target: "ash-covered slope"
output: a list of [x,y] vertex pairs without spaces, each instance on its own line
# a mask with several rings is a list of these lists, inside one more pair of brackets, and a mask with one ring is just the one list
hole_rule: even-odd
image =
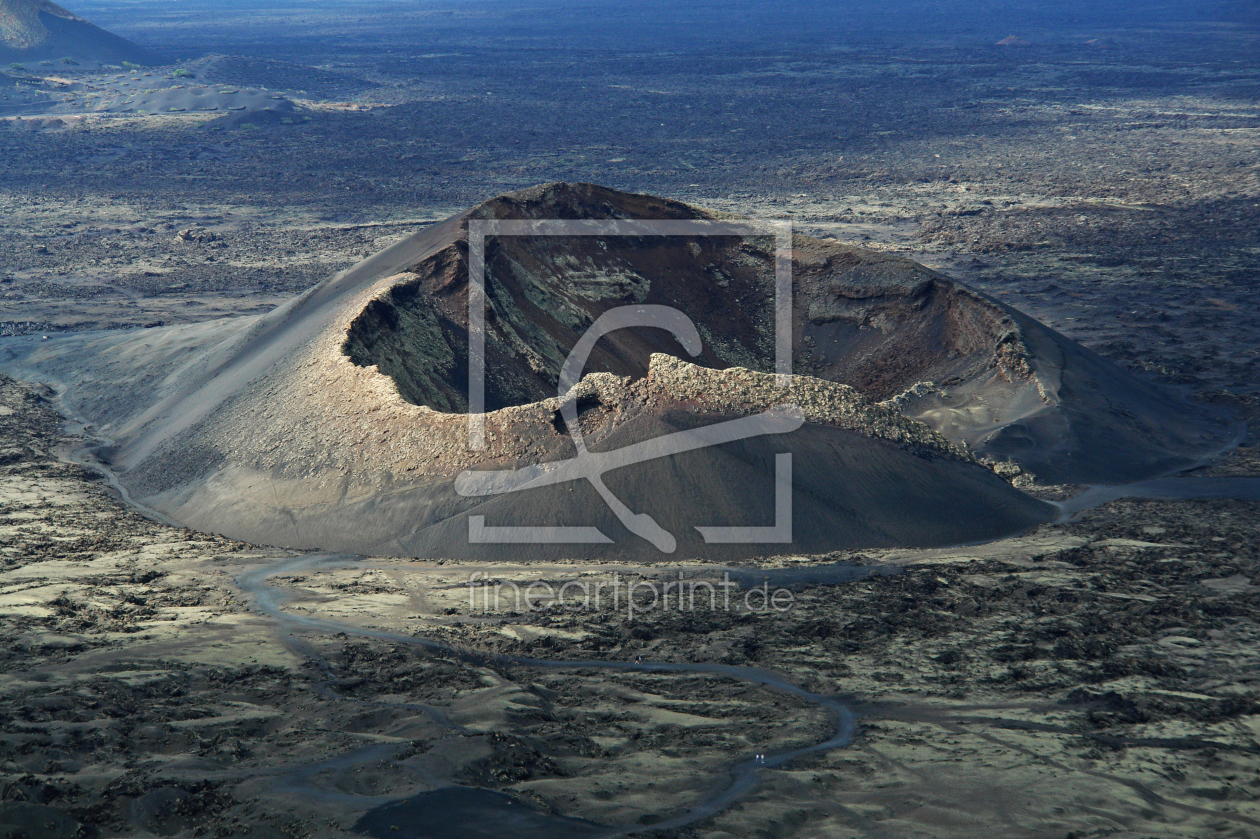
[[0,0],[0,61],[15,62],[72,57],[79,60],[120,63],[126,61],[140,64],[155,64],[158,60],[154,54],[129,41],[102,29],[48,0]]
[[[470,219],[713,219],[715,215],[680,203],[586,185],[554,184],[504,196],[406,239],[262,318],[12,346],[10,369],[67,383],[73,406],[117,442],[105,453],[134,497],[191,526],[267,543],[406,555],[535,558],[582,555],[661,556],[662,532],[682,556],[730,556],[892,545],[934,545],[997,537],[1048,519],[1053,511],[976,463],[974,452],[1005,454],[1051,480],[1123,480],[1182,465],[1225,442],[1223,423],[1132,377],[1046,328],[912,262],[797,236],[792,249],[794,378],[780,382],[774,371],[774,241],[768,236],[500,236],[485,242],[486,448],[470,448],[468,406],[468,223]],[[600,314],[625,305],[683,311],[694,326],[695,347],[664,329],[623,329],[597,342],[579,385],[558,397],[559,372],[570,349]],[[480,528],[539,527],[597,528],[608,544],[480,544],[469,539]],[[705,541],[697,527],[767,527],[781,522],[784,453],[791,457],[791,543],[733,544]],[[603,464],[604,489],[572,472],[576,448],[564,422],[570,404],[586,446]],[[679,433],[748,426],[747,422],[779,422],[773,432],[678,449]],[[522,470],[538,479],[518,491],[477,495],[477,473]],[[796,425],[764,413],[786,403],[799,407]]]
[[[890,400],[898,409],[984,457],[1014,461],[1046,482],[1124,482],[1180,468],[1227,444],[1231,433],[1220,418],[1165,389],[1139,379],[1032,319],[905,258],[798,236],[793,249],[793,372],[852,386],[873,401]],[[486,255],[488,314],[488,409],[554,396],[559,371],[568,350],[600,312],[629,302],[677,307],[695,320],[705,344],[695,363],[712,368],[738,366],[774,371],[772,238],[705,237],[644,238],[617,242],[591,237],[504,237],[488,241]],[[351,322],[345,351],[358,365],[375,366],[394,380],[405,400],[441,411],[467,410],[467,244],[461,240],[412,268],[412,275],[386,289]],[[554,186],[495,199],[477,212],[488,217],[707,219],[713,214],[678,202],[579,185]],[[598,345],[587,369],[641,377],[652,352],[686,355],[669,334],[660,331],[613,333]]]

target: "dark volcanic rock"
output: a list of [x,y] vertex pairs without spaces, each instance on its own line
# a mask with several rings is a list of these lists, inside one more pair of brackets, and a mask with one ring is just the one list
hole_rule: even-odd
[[[889,545],[937,545],[1011,534],[1051,517],[1054,509],[1019,492],[1002,479],[1028,470],[1052,480],[1122,480],[1185,465],[1229,439],[1223,423],[1119,369],[1025,316],[908,260],[800,236],[792,241],[791,380],[775,378],[775,243],[772,236],[497,236],[485,240],[486,406],[483,448],[472,444],[469,414],[469,222],[490,219],[721,221],[719,215],[673,201],[586,185],[553,184],[507,195],[416,234],[256,321],[215,322],[127,336],[64,339],[36,347],[16,367],[68,379],[76,404],[118,443],[107,454],[134,496],[190,525],[263,542],[406,555],[536,558],[579,554],[729,556]],[[568,353],[602,313],[651,307],[687,316],[683,325],[615,330],[595,342],[580,383],[562,395],[559,376]],[[767,527],[776,523],[776,473],[791,453],[791,542],[728,544],[704,541],[698,527]],[[481,527],[595,527],[609,544],[556,545],[525,535],[525,544],[482,544],[469,535]],[[752,436],[678,448],[679,432],[710,434],[740,420],[771,423]],[[584,479],[564,414],[569,410],[593,459],[603,458],[597,483]],[[503,493],[515,473],[534,482]],[[795,420],[765,412],[793,404]]]

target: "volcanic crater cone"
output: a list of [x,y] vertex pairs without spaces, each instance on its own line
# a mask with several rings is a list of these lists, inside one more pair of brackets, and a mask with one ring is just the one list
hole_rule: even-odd
[[131,62],[141,64],[155,64],[157,60],[153,53],[127,40],[100,28],[67,10],[47,0],[0,0],[0,59],[7,62],[66,58],[105,62]]
[[[469,406],[469,221],[506,219],[721,220],[727,217],[683,203],[588,185],[551,184],[505,195],[407,238],[265,316],[13,346],[9,368],[66,384],[68,403],[115,443],[101,452],[134,498],[189,526],[264,543],[380,554],[519,559],[571,556],[723,557],[900,545],[929,546],[995,538],[1047,521],[1055,511],[994,472],[1051,482],[1122,482],[1179,468],[1228,443],[1232,428],[1172,393],[1139,379],[1022,314],[906,259],[797,235],[792,241],[791,378],[775,377],[775,238],[771,235],[490,235],[484,245],[485,447],[471,445]],[[612,330],[595,343],[577,384],[560,394],[561,372],[569,353],[602,314],[647,309],[682,313],[695,330],[642,328]],[[512,531],[524,543],[477,542],[506,528],[583,528],[606,542],[553,545],[531,531]],[[761,539],[787,521],[791,542],[730,543],[701,528],[760,528]],[[705,438],[704,434],[760,422],[773,433]],[[597,481],[574,465],[602,458]],[[698,435],[713,445],[676,445]]]

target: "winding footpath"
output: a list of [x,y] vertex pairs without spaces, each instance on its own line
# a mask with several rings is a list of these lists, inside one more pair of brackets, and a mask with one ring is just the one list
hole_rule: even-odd
[[[477,666],[506,665],[557,670],[598,670],[709,675],[761,686],[795,697],[827,711],[835,722],[832,737],[816,744],[788,751],[744,758],[728,765],[714,792],[689,810],[655,824],[614,827],[592,835],[609,838],[690,825],[721,812],[757,786],[764,770],[782,766],[801,756],[843,748],[853,742],[857,729],[855,712],[835,697],[813,693],[765,669],[711,663],[635,662],[600,660],[554,660],[488,653],[458,647],[439,640],[351,625],[292,613],[284,608],[291,595],[268,581],[278,575],[360,566],[369,558],[340,554],[310,554],[286,558],[245,572],[235,580],[259,613],[275,621],[283,632],[337,633],[386,641],[447,656]],[[1061,522],[1070,520],[1091,509],[1121,498],[1180,500],[1225,499],[1260,501],[1260,478],[1203,478],[1170,476],[1121,486],[1092,486],[1067,501],[1057,502]],[[179,523],[135,500],[112,470],[95,455],[103,448],[113,445],[113,440],[92,433],[90,424],[68,408],[64,386],[56,387],[58,409],[67,417],[66,432],[81,438],[82,443],[57,450],[61,459],[90,469],[102,475],[126,503],[147,517],[169,526],[182,527]],[[342,756],[339,761],[364,762],[384,758],[381,747],[372,747],[366,753]]]
[[363,558],[336,554],[317,554],[287,559],[246,572],[237,578],[237,584],[251,599],[256,609],[290,631],[312,631],[332,634],[339,633],[386,641],[446,655],[476,666],[507,665],[559,670],[570,669],[699,674],[721,677],[761,686],[798,698],[829,711],[835,723],[832,737],[815,745],[778,753],[767,753],[759,763],[754,757],[744,759],[727,767],[728,780],[717,791],[685,813],[647,826],[616,827],[600,836],[612,837],[686,826],[722,811],[755,786],[763,770],[780,766],[804,755],[841,748],[851,743],[857,730],[854,711],[834,697],[812,693],[765,669],[710,663],[641,663],[601,660],[553,660],[487,653],[457,647],[438,640],[360,627],[308,616],[294,615],[283,608],[288,599],[286,591],[267,582],[273,576],[357,566]]

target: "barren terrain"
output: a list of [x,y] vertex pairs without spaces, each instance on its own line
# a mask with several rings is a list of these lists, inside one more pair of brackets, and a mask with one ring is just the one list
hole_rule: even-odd
[[[610,824],[665,836],[1249,837],[1260,833],[1260,508],[1249,500],[1119,500],[1013,539],[970,548],[759,559],[736,569],[771,574],[840,562],[876,570],[847,582],[799,577],[791,612],[497,612],[469,607],[467,579],[476,570],[521,583],[616,574],[649,581],[678,570],[581,562],[499,568],[432,560],[328,558],[265,549],[153,522],[123,504],[97,472],[81,466],[84,429],[62,426],[51,393],[5,380],[0,404],[0,836],[587,836]],[[197,6],[136,20],[91,4],[75,11],[120,34],[166,50],[170,65],[145,71],[35,61],[0,76],[0,332],[11,335],[184,323],[262,312],[437,218],[507,190],[545,181],[592,181],[767,218],[792,217],[801,231],[910,255],[1015,306],[1115,361],[1260,422],[1260,323],[1252,286],[1260,263],[1260,82],[1256,28],[1242,19],[1066,28],[1046,25],[848,41],[830,29],[767,49],[744,42],[608,41],[597,26],[557,45],[539,20],[502,23],[490,7],[408,17],[387,51],[357,3],[322,16],[273,4],[213,19]],[[817,696],[835,696],[858,716],[853,743],[764,767],[751,761],[828,740],[838,722]],[[1260,477],[1255,435],[1198,473]],[[772,671],[815,698],[756,683],[755,669]],[[623,669],[536,666],[523,659],[596,661]],[[217,111],[188,109],[193,89],[214,90]],[[291,40],[263,37],[278,21],[291,24]],[[707,662],[735,669],[709,674],[677,670]],[[1015,28],[1031,46],[994,47]],[[1081,488],[1047,487],[1045,497],[1069,497]],[[707,811],[733,783],[741,795]]]
[[[399,835],[482,836],[455,826],[443,834],[426,832],[425,793],[457,784],[504,791],[530,806],[577,822],[524,819],[516,835],[594,835],[590,824],[650,825],[686,815],[725,786],[732,764],[825,741],[836,731],[824,708],[738,678],[664,670],[697,662],[772,670],[815,694],[837,696],[860,717],[854,744],[755,771],[758,784],[733,807],[662,835],[906,836],[1073,835],[1250,836],[1260,824],[1260,688],[1255,681],[1260,586],[1256,502],[1120,501],[1019,538],[970,549],[773,558],[748,568],[742,592],[763,575],[797,590],[791,612],[655,611],[532,612],[469,598],[472,572],[520,583],[620,575],[628,581],[713,574],[712,566],[633,568],[591,564],[501,566],[285,555],[153,523],[122,506],[88,469],[62,461],[76,450],[45,398],[29,386],[4,385],[3,571],[0,619],[5,642],[2,824],[70,838],[84,824],[106,836],[205,830],[221,836]],[[844,585],[793,583],[792,568],[852,562],[878,572]],[[620,663],[622,671],[530,666],[516,657]],[[406,638],[428,638],[492,656],[487,659],[410,644]],[[479,813],[509,806],[506,799],[470,802]],[[390,802],[416,795],[412,816]]]

